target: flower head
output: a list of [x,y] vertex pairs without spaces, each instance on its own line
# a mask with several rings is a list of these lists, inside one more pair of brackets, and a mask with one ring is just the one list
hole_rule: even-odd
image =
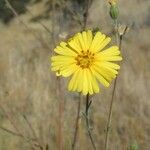
[[89,30],[87,31],[83,31],[82,33],[78,33],[69,40],[66,42],[61,42],[59,46],[57,46],[54,50],[56,54],[56,55],[51,57],[52,65],[52,71],[54,71],[60,75],[64,77],[67,77],[71,76],[71,79],[69,83],[68,88],[70,91],[74,91],[81,92],[85,95],[89,94],[91,95],[95,93],[99,93],[99,88],[98,81],[106,87],[109,87],[111,81],[115,78],[118,73],[118,71],[117,70],[121,67],[117,64],[112,62],[114,61],[118,61],[122,60],[119,49],[117,46],[111,46],[111,47],[104,50],[103,50],[108,44],[111,40],[110,38],[100,32],[96,32],[94,36],[92,32],[93,31]]

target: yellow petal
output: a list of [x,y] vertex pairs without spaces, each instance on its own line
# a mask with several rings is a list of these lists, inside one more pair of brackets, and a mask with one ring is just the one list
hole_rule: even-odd
[[75,86],[77,85],[75,85],[77,74],[78,76],[79,69],[73,74],[73,76],[69,82],[68,89],[70,91],[74,91],[72,90],[77,88]]
[[87,50],[86,49],[86,47],[81,33],[77,33],[79,34],[77,36],[81,46],[83,51]]
[[120,56],[104,56],[103,58],[102,56],[100,60],[103,61],[121,61],[122,59],[122,57]]
[[93,89],[93,90],[95,93],[99,93],[99,87],[94,75],[92,71],[91,70],[90,68],[92,83],[91,81]]
[[109,45],[108,44],[111,40],[112,39],[108,37],[102,41],[102,43],[97,46],[96,52],[100,51],[101,50],[105,47],[107,46],[105,45]]
[[67,77],[73,74],[79,67],[77,65],[73,64],[74,65],[71,65],[64,69],[60,68],[60,74],[65,77]]
[[84,30],[82,33],[82,35],[83,39],[85,48],[84,51],[87,51],[88,49],[88,43],[87,34]]
[[83,84],[82,80],[83,76],[83,69],[80,68],[79,72],[78,73],[78,78],[77,76],[78,84],[77,91],[80,92],[81,92],[83,88]]
[[92,68],[91,66],[91,72],[92,70],[93,74],[100,82],[101,83],[106,87],[108,87],[110,85],[108,81],[99,73],[93,68],[95,67]]
[[100,74],[106,79],[109,81],[110,81],[116,77],[116,75],[112,72],[106,68],[100,67],[96,65],[91,66]]
[[52,67],[51,70],[54,71],[58,71],[60,68],[60,66],[54,66],[56,67]]
[[56,73],[57,78],[58,77],[62,75],[61,74],[58,70]]
[[102,64],[102,63],[97,62],[93,63],[98,66],[100,69],[103,68],[108,70],[115,74],[118,74],[118,70],[117,72],[116,70],[112,68]]
[[100,32],[97,32],[95,36],[94,37],[94,38],[90,47],[90,51],[94,52],[98,51],[98,50],[100,46],[104,40],[106,36]]
[[82,51],[82,47],[81,47],[77,38],[74,39],[68,42],[68,45],[77,52],[80,53]]
[[90,30],[88,30],[87,33],[87,49],[89,49],[92,43],[93,37],[92,31]]
[[105,67],[109,67],[113,69],[117,69],[116,70],[120,69],[120,66],[117,64],[105,61],[100,62],[101,65]]
[[68,56],[72,56],[76,57],[77,55],[77,53],[76,53],[70,49],[66,47],[65,48],[59,47],[61,46],[57,46],[54,50],[56,53],[61,55]]
[[80,82],[83,82],[83,90],[82,91],[83,95],[87,95],[88,93],[88,86],[89,88],[87,77],[86,69],[83,69],[83,79],[80,79]]
[[92,80],[91,73],[89,69],[86,70],[87,74],[87,79],[89,83],[89,88],[88,86],[89,90],[89,94],[92,95],[93,93]]
[[70,62],[74,62],[75,60],[75,58],[73,57],[68,56],[56,55],[58,56],[53,56],[51,57],[51,61],[58,61],[58,62],[62,61],[63,62],[64,61],[69,63]]
[[67,43],[65,42],[60,42],[60,46],[65,47],[66,47]]
[[120,53],[118,46],[113,46],[99,53],[100,55],[105,56],[113,56],[121,54]]

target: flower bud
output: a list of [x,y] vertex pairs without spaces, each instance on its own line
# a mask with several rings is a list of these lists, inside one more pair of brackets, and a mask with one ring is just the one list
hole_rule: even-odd
[[116,20],[117,19],[119,15],[119,11],[117,3],[117,0],[110,0],[108,1],[110,5],[110,15],[113,20]]
[[113,20],[116,20],[117,19],[119,15],[119,11],[118,7],[114,2],[110,7],[110,15]]

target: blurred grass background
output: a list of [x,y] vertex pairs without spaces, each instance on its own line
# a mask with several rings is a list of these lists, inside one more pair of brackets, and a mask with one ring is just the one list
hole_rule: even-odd
[[[55,75],[50,72],[50,66],[49,59],[55,45],[76,32],[81,30],[80,20],[82,19],[84,1],[80,0],[26,0],[25,1],[15,0],[9,1],[19,14],[19,17],[25,24],[20,23],[17,17],[15,17],[5,4],[5,0],[0,0],[0,90],[0,126],[16,131],[10,122],[9,116],[5,114],[11,114],[10,117],[19,131],[29,138],[34,136],[29,126],[23,117],[24,115],[28,118],[41,142],[45,144],[48,143],[51,150],[58,149],[57,143],[58,121],[58,100],[56,96],[57,84]],[[123,1],[119,0],[120,15],[119,20],[122,24],[128,25],[130,29],[129,33],[124,37],[122,50],[123,60],[121,69],[119,75],[119,83],[117,87],[116,96],[113,113],[112,126],[110,136],[110,150],[133,150],[135,142],[139,150],[150,150],[150,103],[149,99],[150,95],[150,53],[149,49],[150,45],[149,39],[150,29],[150,0],[141,0]],[[94,137],[98,150],[104,150],[104,144],[105,130],[112,89],[112,85],[109,89],[102,88],[101,93],[92,97],[93,101],[92,105],[91,114]],[[61,90],[65,104],[63,120],[64,128],[63,133],[64,149],[69,150],[71,146],[71,142],[73,134],[77,107],[78,93],[68,93],[66,80],[61,80]],[[113,23],[108,14],[109,8],[107,1],[103,0],[94,0],[89,10],[88,25],[89,29],[99,27],[101,31],[107,34],[111,34],[113,30]],[[0,150],[25,150],[30,149],[30,144],[18,137],[10,134],[0,129]],[[79,137],[77,149],[82,150],[92,150],[85,128],[84,119],[81,119]],[[40,23],[44,23],[50,32],[46,31]],[[82,110],[84,110],[84,99],[82,102]]]

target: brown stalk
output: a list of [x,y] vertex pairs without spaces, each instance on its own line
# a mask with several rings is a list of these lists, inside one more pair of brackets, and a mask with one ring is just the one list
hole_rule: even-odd
[[82,96],[80,93],[78,101],[77,114],[75,124],[75,130],[73,138],[72,149],[73,150],[75,149],[75,145],[76,143],[77,137],[79,126],[80,110],[81,108],[81,102]]
[[[117,79],[115,79],[113,88],[111,100],[109,110],[107,123],[106,128],[105,144],[105,150],[108,150],[109,149],[108,145],[109,147],[109,134],[111,126],[111,124],[112,114],[114,101],[115,93],[117,85],[118,77],[115,78]],[[115,26],[115,30],[116,32],[115,33],[117,45],[118,45],[120,50],[121,52],[122,44],[122,39],[123,35],[120,35],[119,37],[118,28],[118,23],[116,19]]]
[[20,19],[18,14],[14,8],[12,6],[8,0],[5,0],[6,4],[6,5],[12,12],[17,18],[21,24],[22,23],[27,29],[29,29],[27,25]]
[[86,103],[85,116],[87,129],[88,133],[92,146],[94,150],[96,150],[96,148],[93,137],[91,132],[89,118],[89,109],[91,105],[92,101],[91,99],[90,101],[89,95],[89,93],[86,97]]
[[[57,85],[57,97],[59,105],[58,108],[58,129],[57,140],[58,148],[59,150],[63,150],[64,149],[63,140],[64,136],[63,135],[63,123],[64,107],[64,99],[62,95],[61,83],[61,79],[58,75],[56,83]],[[56,13],[55,10],[55,1],[53,0],[52,3],[52,40],[54,47],[56,44],[56,39],[55,35],[57,35],[56,31],[55,30],[55,24],[56,26],[55,21],[56,21],[55,18],[56,20],[55,13]],[[58,32],[60,33],[62,29],[62,27],[61,27],[63,23],[61,21],[61,17],[60,15],[59,22],[59,30]],[[60,10],[61,12],[61,7]]]
[[59,114],[58,119],[59,117],[58,124],[58,148],[59,150],[63,150],[63,119],[62,121],[64,110],[64,103],[63,99],[61,95],[61,88],[60,79],[58,76],[57,81],[57,85],[58,85],[57,89],[57,93],[59,101]]
[[[45,30],[46,31],[49,33],[50,33],[51,36],[52,33],[48,27],[42,22],[38,20],[37,21]],[[31,11],[27,8],[26,9],[33,18],[34,16]]]

